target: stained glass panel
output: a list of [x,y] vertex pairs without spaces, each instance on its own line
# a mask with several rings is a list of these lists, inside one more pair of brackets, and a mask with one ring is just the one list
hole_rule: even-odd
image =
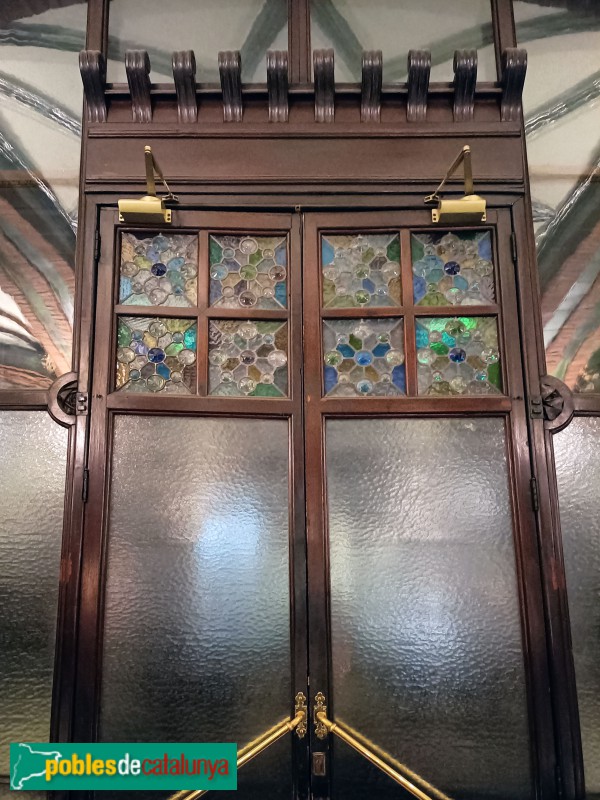
[[490,231],[462,231],[458,232],[434,232],[411,234],[411,249],[413,269],[413,287],[415,304],[428,306],[493,304],[495,300],[494,275]]
[[195,235],[170,235],[162,233],[151,237],[141,238],[131,233],[124,233],[122,239],[119,294],[119,303],[128,305],[192,307],[197,305],[198,239]]
[[323,303],[324,307],[336,308],[400,306],[401,302],[400,263],[400,247],[398,234],[382,234],[336,235],[322,235]]
[[165,392],[183,394],[195,393],[197,334],[196,320],[190,319],[135,317],[122,317],[118,319],[117,350],[116,389],[131,392]]
[[416,341],[418,368],[418,394],[437,395],[453,395],[496,394],[501,393],[501,377],[497,322],[493,317],[456,317],[452,318],[417,318],[416,323]]
[[287,354],[288,350],[288,324],[283,321],[267,321],[222,320],[211,321],[209,332],[209,393],[213,395],[234,396],[264,396],[279,397],[286,396],[288,392]]
[[406,392],[404,357],[403,320],[395,318],[382,319],[359,319],[325,320],[323,325],[324,369],[324,386],[325,396],[381,396],[402,394]]
[[240,236],[227,235],[223,236],[210,235],[210,305],[225,308],[244,308],[275,309],[287,307],[287,238],[283,236],[272,237]]

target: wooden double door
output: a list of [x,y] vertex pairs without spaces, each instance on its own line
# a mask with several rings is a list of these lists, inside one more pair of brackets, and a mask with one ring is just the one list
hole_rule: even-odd
[[123,226],[112,208],[101,211],[89,420],[88,485],[83,545],[74,738],[107,741],[235,741],[240,748],[294,713],[299,693],[307,699],[307,725],[273,744],[239,772],[238,798],[397,798],[411,795],[357,751],[315,723],[315,697],[320,694],[327,716],[429,798],[533,798],[544,786],[552,746],[543,612],[533,503],[516,265],[512,256],[510,210],[490,210],[485,225],[439,229],[426,211],[254,212],[175,210],[171,227]]

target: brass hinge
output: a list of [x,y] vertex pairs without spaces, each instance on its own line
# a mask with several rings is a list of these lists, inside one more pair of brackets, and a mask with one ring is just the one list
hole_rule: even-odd
[[84,416],[88,414],[89,397],[87,392],[76,392],[76,416]]
[[516,236],[514,232],[512,232],[510,237],[511,247],[511,252],[513,263],[516,264],[517,262],[517,243]]
[[530,489],[532,502],[532,506],[535,513],[539,511],[539,498],[538,483],[536,478],[532,477],[530,480]]
[[89,486],[89,469],[86,467],[83,472],[82,491],[82,497],[83,503],[87,503],[88,498]]
[[533,418],[543,418],[543,402],[541,396],[531,396],[530,401],[530,416]]

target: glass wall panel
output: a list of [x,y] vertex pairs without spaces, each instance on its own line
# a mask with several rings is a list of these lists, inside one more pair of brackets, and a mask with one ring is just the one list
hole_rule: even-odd
[[0,193],[0,388],[44,388],[56,377],[70,370],[73,316],[75,236],[77,221],[82,94],[77,53],[84,47],[87,4],[82,0],[59,9],[54,1],[2,4],[0,19],[0,167],[2,174]]
[[124,63],[125,51],[129,49],[143,49],[148,51],[152,67],[152,80],[156,82],[173,81],[171,61],[174,50],[194,50],[197,64],[197,81],[202,82],[219,82],[218,51],[240,49],[242,61],[242,77],[245,82],[266,82],[266,52],[270,49],[288,50],[287,0],[169,0],[168,4],[161,0],[111,0],[109,23],[109,47],[108,80],[115,82],[126,82],[126,75]]
[[[442,791],[459,800],[530,798],[531,790],[527,712],[504,425],[501,419],[387,419],[328,421],[326,433],[331,577],[331,618],[334,718],[351,727]],[[335,798],[397,798],[399,788],[356,754],[335,741]]]
[[490,0],[463,0],[443,3],[443,14],[438,0],[378,0],[375,4],[369,0],[311,0],[311,45],[313,49],[334,48],[336,79],[341,82],[360,81],[362,50],[383,50],[383,78],[385,82],[405,81],[407,76],[407,56],[410,49],[429,49],[432,53],[431,80],[436,81],[451,81],[453,77],[453,58],[455,49],[476,48],[479,52],[478,81],[496,81],[496,72]]
[[[286,421],[132,416],[119,416],[115,422],[106,595],[100,735],[103,741],[233,741],[242,746],[290,714],[292,692],[290,669],[288,507],[288,426]],[[291,744],[290,739],[261,756],[259,768],[240,773],[240,787],[245,782],[244,798],[289,798],[291,794]]]
[[600,185],[598,178],[600,163],[600,12],[594,3],[571,4],[570,9],[548,8],[546,3],[515,1],[514,6],[519,45],[528,50],[528,76],[525,84],[524,103],[530,177],[542,299],[542,308],[548,372],[562,379],[575,392],[600,392]]
[[0,415],[0,485],[3,489],[0,510],[0,776],[8,776],[8,743],[15,741],[48,741],[49,735],[62,532],[68,430],[58,426],[45,411],[2,411]]
[[600,798],[600,637],[600,525],[600,418],[576,417],[565,430],[555,435],[554,442],[559,494],[560,516],[567,584],[573,653],[575,664],[585,768],[585,779],[588,798]]

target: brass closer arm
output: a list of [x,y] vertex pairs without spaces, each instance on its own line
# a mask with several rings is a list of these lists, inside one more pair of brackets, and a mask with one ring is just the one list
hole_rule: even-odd
[[[448,796],[428,784],[405,768],[411,775],[412,780],[407,777],[387,763],[374,752],[338,723],[335,723],[328,719],[325,711],[317,711],[315,718],[320,723],[331,733],[337,736],[354,749],[412,795],[420,800],[452,800]],[[423,788],[418,787],[413,780],[418,781]]]
[[[292,719],[284,720],[265,732],[259,737],[238,751],[237,758],[237,766],[238,770],[282,737],[289,732],[294,731],[302,722],[306,720],[306,711],[301,709],[296,714]],[[204,790],[185,790],[177,792],[169,796],[166,800],[195,800],[203,796],[211,790],[209,788]]]

